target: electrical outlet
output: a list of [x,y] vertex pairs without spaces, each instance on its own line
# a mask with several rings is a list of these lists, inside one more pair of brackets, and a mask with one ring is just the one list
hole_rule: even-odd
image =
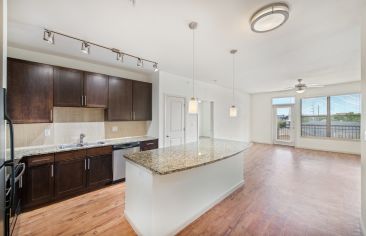
[[44,132],[45,137],[49,137],[51,134],[51,130],[49,129],[45,129]]
[[113,126],[112,128],[112,132],[117,132],[118,131],[118,127],[117,126]]

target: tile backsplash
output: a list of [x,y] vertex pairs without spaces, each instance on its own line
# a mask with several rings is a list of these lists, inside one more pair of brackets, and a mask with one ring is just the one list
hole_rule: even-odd
[[84,108],[62,108],[58,107],[54,109],[54,123],[17,124],[14,125],[14,134],[15,138],[14,143],[15,147],[20,147],[46,145],[58,144],[75,143],[79,142],[79,138],[81,133],[86,135],[84,140],[87,142],[92,142],[104,139],[117,138],[146,135],[150,122],[144,121],[104,122],[104,109]]

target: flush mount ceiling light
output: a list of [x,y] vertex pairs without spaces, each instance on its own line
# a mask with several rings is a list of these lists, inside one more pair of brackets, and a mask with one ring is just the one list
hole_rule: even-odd
[[250,22],[251,27],[252,31],[259,33],[267,32],[275,29],[279,27],[285,23],[289,17],[289,6],[285,3],[272,3],[274,4],[267,5],[264,7],[260,9],[251,17]]

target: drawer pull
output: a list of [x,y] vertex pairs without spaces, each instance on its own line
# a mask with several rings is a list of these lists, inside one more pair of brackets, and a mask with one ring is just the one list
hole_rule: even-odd
[[147,143],[144,145],[154,145],[156,143],[153,142],[149,142],[151,143]]

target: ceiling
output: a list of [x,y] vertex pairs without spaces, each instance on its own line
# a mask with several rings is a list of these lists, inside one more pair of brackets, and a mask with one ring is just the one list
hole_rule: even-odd
[[[199,22],[196,37],[197,79],[227,87],[232,85],[232,57],[229,51],[234,48],[239,50],[236,56],[236,89],[252,93],[279,90],[295,84],[298,78],[303,78],[305,83],[332,84],[360,80],[360,29],[362,0],[289,0],[290,17],[286,24],[274,31],[260,34],[251,32],[248,22],[250,17],[256,10],[273,1],[263,0],[136,0],[136,6],[132,5],[130,0],[64,0],[60,1],[48,0],[13,0],[8,2],[8,33],[9,45],[29,49],[72,57],[105,64],[136,69],[135,61],[129,61],[122,65],[116,61],[114,54],[93,47],[89,56],[80,53],[80,43],[55,36],[55,45],[46,44],[42,39],[44,27],[107,46],[121,49],[126,52],[159,62],[160,70],[187,77],[192,77],[192,35],[187,24],[192,20]],[[143,73],[151,73],[151,69],[145,69]]]

